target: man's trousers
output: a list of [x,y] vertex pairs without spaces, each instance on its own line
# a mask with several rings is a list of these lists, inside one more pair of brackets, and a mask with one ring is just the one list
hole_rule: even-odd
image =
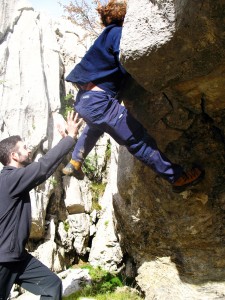
[[16,262],[12,262],[0,263],[0,300],[6,300],[9,296],[12,287],[14,283],[19,285],[23,288],[36,295],[41,295],[40,300],[62,300],[62,283],[59,277],[50,270],[38,260],[29,254],[25,260],[20,261]]

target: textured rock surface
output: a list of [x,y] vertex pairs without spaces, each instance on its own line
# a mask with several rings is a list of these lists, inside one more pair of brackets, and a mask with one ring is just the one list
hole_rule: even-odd
[[203,94],[206,98],[206,105],[207,111],[212,112],[219,110],[224,109],[224,78],[223,74],[224,66],[224,45],[225,41],[224,36],[224,0],[206,2],[191,0],[180,1],[170,0],[164,1],[130,0],[128,12],[126,16],[126,22],[123,33],[122,48],[122,56],[125,67],[129,70],[133,77],[147,90],[155,93],[168,87],[174,94],[178,94],[180,100],[187,106],[199,112],[201,110],[200,101]]
[[[181,284],[187,283],[195,285],[195,293],[187,299],[222,299],[224,294],[224,278],[225,274],[224,261],[224,225],[225,178],[224,174],[225,164],[225,140],[224,136],[225,128],[224,118],[225,98],[223,68],[224,70],[224,17],[225,1],[138,1],[130,0],[122,39],[122,58],[125,66],[131,74],[145,90],[130,80],[127,91],[123,96],[129,109],[145,126],[150,134],[155,137],[160,147],[170,159],[187,167],[196,162],[205,168],[206,174],[204,181],[193,189],[178,195],[173,193],[169,184],[156,176],[152,171],[136,160],[122,147],[119,155],[118,186],[119,192],[114,195],[114,206],[118,223],[118,230],[121,237],[121,244],[139,267],[145,262],[153,263],[162,258],[169,256]],[[182,299],[178,282],[176,291],[172,288],[175,283],[168,281],[168,291],[162,287],[160,294],[152,292],[150,281],[155,279],[149,277],[149,283],[140,280],[139,284],[146,292],[146,299]],[[212,282],[222,281],[220,287]],[[207,284],[207,291],[200,287]]]
[[117,189],[117,168],[114,167],[117,165],[118,155],[118,145],[112,140],[112,150],[111,165],[108,178],[109,181],[107,185],[103,196],[100,201],[101,208],[101,216],[96,226],[96,233],[93,239],[89,257],[89,262],[94,266],[102,266],[103,268],[112,272],[118,271],[120,267],[122,267],[123,258],[123,254],[120,246],[118,242],[118,238],[116,233],[114,224],[115,222],[115,218],[112,205],[112,195]]
[[188,282],[182,281],[180,277],[175,264],[171,262],[170,258],[164,257],[151,262],[145,262],[139,270],[139,274],[137,277],[137,282],[141,284],[146,293],[145,299],[148,300],[154,299],[161,300],[166,300],[170,299],[179,300],[195,300],[224,299],[225,295],[225,287],[223,283],[207,283],[200,285],[195,285]]

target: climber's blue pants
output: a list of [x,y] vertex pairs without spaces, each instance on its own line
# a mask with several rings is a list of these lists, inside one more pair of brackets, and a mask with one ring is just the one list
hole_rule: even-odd
[[158,174],[171,183],[181,176],[183,170],[180,166],[169,161],[163,153],[159,150],[155,141],[152,137],[148,135],[146,129],[128,112],[126,108],[119,103],[120,102],[103,91],[84,91],[80,90],[77,95],[76,101],[74,105],[75,109],[87,124],[80,137],[76,145],[72,154],[72,159],[82,162],[94,146],[101,135],[105,132],[109,134],[118,144],[123,145],[138,159],[151,168]]

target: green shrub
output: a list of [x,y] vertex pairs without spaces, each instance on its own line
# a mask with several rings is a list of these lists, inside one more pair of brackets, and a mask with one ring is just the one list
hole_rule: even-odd
[[100,211],[102,209],[98,201],[103,195],[105,190],[106,184],[107,183],[102,183],[92,182],[91,186],[90,187],[91,192],[92,196],[92,211],[95,210]]
[[74,95],[70,93],[68,94],[64,97],[63,98],[62,100],[61,98],[61,111],[60,111],[64,117],[65,119],[67,116],[68,112],[73,110],[74,99]]
[[142,298],[136,294],[128,291],[124,292],[120,291],[122,292],[117,291],[119,292],[114,292],[109,294],[103,295],[98,295],[94,298],[97,300],[141,300]]
[[93,173],[97,170],[97,166],[96,168],[97,163],[97,159],[98,159],[97,155],[91,156],[89,154],[85,160],[83,166],[83,170],[86,174],[87,175],[93,174],[92,175],[93,177],[94,175]]
[[67,233],[68,232],[70,227],[69,223],[66,221],[63,222],[64,229]]
[[120,275],[114,274],[102,269],[103,268],[97,267],[95,268],[90,265],[85,265],[82,269],[88,269],[92,281],[92,285],[85,285],[82,290],[80,290],[69,296],[62,299],[69,300],[74,300],[79,299],[82,297],[88,297],[92,298],[99,300],[137,300],[142,299],[137,295],[128,291],[115,291],[119,288],[123,286],[122,280]]
[[63,297],[64,300],[79,300],[83,298],[84,297],[87,299],[104,300],[141,300],[144,298],[141,298],[138,294],[127,291],[116,291],[111,293],[103,294],[98,294],[94,295],[90,292],[92,291],[90,289],[88,294],[87,295],[84,291],[75,293],[67,297]]
[[78,297],[83,296],[95,296],[99,294],[102,294],[114,292],[117,287],[121,287],[123,285],[121,279],[116,275],[112,274],[107,271],[104,270],[99,267],[95,268],[89,265],[83,267],[84,269],[88,269],[92,281],[92,285],[86,285],[82,290],[77,292],[73,295],[74,299],[78,299]]

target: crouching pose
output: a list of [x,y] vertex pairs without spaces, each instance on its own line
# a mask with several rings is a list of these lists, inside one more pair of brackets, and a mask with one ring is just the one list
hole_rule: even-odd
[[31,222],[31,207],[29,191],[46,180],[53,173],[64,158],[74,146],[81,120],[77,123],[77,116],[73,117],[74,113],[69,113],[67,119],[67,137],[64,130],[61,130],[61,135],[65,137],[53,148],[45,155],[36,162],[31,162],[30,153],[25,144],[19,136],[11,136],[5,139],[0,142],[0,161],[4,166],[0,174],[0,271],[0,300],[7,300],[11,289],[14,283],[35,294],[40,295],[42,300],[46,299],[58,300],[62,299],[62,283],[58,276],[56,275],[38,260],[28,253],[25,247],[29,237]]

